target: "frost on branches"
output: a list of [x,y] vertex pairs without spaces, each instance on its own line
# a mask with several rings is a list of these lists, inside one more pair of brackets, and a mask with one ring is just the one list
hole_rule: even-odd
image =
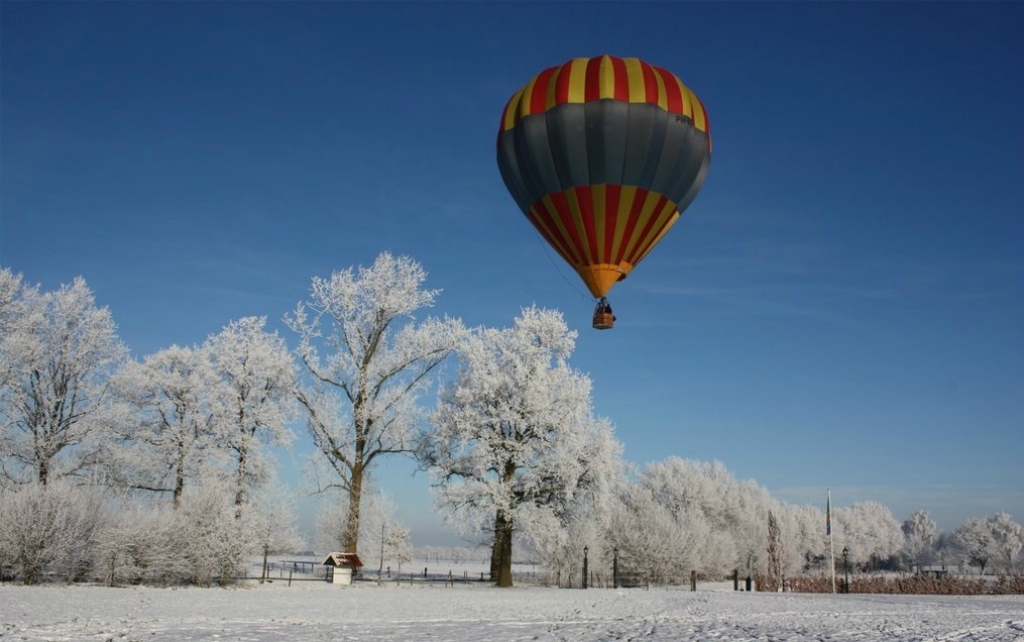
[[146,357],[141,363],[130,362],[114,377],[114,388],[130,419],[119,423],[106,457],[109,480],[119,486],[171,495],[175,508],[179,507],[186,485],[210,477],[230,479],[239,514],[247,492],[260,486],[270,472],[265,447],[289,445],[294,435],[287,425],[295,416],[294,387],[296,367],[281,337],[265,331],[265,317],[246,317],[229,323],[220,333],[210,336],[202,346],[185,348],[173,346]]
[[1010,573],[1014,572],[1015,567],[1024,543],[1024,529],[1012,520],[1011,516],[1003,511],[986,519],[977,518],[969,520],[952,532],[952,543],[970,565],[978,566],[980,575],[984,573],[986,567],[992,563]]
[[269,472],[263,446],[288,446],[294,435],[287,425],[294,417],[295,366],[283,340],[277,334],[265,331],[266,317],[246,317],[230,323],[218,334],[210,337],[205,345],[213,369],[217,376],[215,425],[219,441],[231,454],[233,461],[236,512],[240,513],[248,489],[259,486]]
[[911,568],[915,568],[920,572],[924,566],[930,564],[939,540],[939,528],[926,511],[916,511],[902,524],[902,531],[904,535],[903,554],[905,559]]
[[5,477],[19,482],[34,481],[43,485],[58,477],[79,474],[96,462],[99,437],[111,427],[109,377],[125,358],[128,352],[118,338],[110,310],[96,306],[92,292],[81,277],[53,292],[40,293],[38,288],[22,285],[20,277],[5,269],[0,271],[0,435],[0,464]]
[[560,312],[527,308],[509,329],[480,328],[471,334],[459,348],[460,368],[457,379],[444,389],[431,419],[434,429],[421,444],[420,457],[435,481],[437,503],[449,509],[454,522],[471,529],[493,532],[491,578],[500,586],[511,586],[512,538],[515,530],[552,548],[551,538],[567,538],[566,529],[575,505],[595,491],[604,492],[618,467],[620,447],[613,437],[609,423],[593,417],[591,406],[591,383],[588,377],[570,368],[567,361],[574,348],[576,333],[568,330]]
[[116,395],[125,405],[132,419],[115,427],[116,438],[111,444],[106,460],[110,482],[122,487],[162,494],[171,494],[174,509],[180,506],[186,484],[203,477],[205,467],[209,467],[210,452],[216,447],[211,392],[216,378],[204,351],[197,348],[172,346],[145,358],[142,362],[130,362],[113,378]]
[[464,331],[460,320],[431,318],[416,320],[415,313],[432,306],[439,291],[423,289],[426,273],[413,259],[381,253],[370,268],[349,269],[333,273],[329,279],[313,277],[309,302],[301,303],[284,321],[301,338],[297,351],[307,373],[298,390],[299,401],[305,411],[307,427],[319,454],[330,469],[331,479],[321,485],[321,490],[336,488],[347,494],[347,514],[343,539],[345,552],[358,552],[361,496],[366,472],[378,457],[395,453],[410,452],[420,411],[416,400],[427,388],[432,374],[445,361]]
[[371,561],[376,557],[378,570],[378,581],[384,577],[385,563],[390,562],[395,564],[400,575],[402,564],[410,562],[413,558],[414,549],[410,540],[410,530],[397,518],[397,508],[393,500],[382,490],[376,490],[363,498],[368,500],[363,512],[361,541],[367,554],[366,560],[369,567]]
[[833,528],[835,549],[848,549],[848,559],[850,564],[869,570],[875,570],[889,564],[892,559],[899,556],[904,546],[904,535],[901,524],[895,519],[888,508],[876,502],[857,502],[850,507],[833,508]]

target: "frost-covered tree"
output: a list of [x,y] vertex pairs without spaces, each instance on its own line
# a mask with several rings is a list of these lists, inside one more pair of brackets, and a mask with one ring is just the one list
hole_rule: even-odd
[[978,566],[982,574],[990,562],[999,564],[1009,572],[1013,571],[1024,541],[1024,532],[1019,524],[1015,523],[1009,514],[1002,512],[986,519],[976,518],[969,520],[954,531],[952,535],[952,543],[967,559],[970,564]]
[[464,331],[460,320],[429,318],[417,321],[415,314],[432,305],[439,291],[422,288],[427,275],[421,266],[411,258],[382,253],[369,268],[349,269],[333,273],[329,279],[313,277],[309,302],[301,303],[284,321],[301,338],[297,351],[307,374],[298,389],[298,399],[305,411],[307,427],[318,453],[331,471],[331,479],[320,489],[341,488],[347,495],[347,513],[342,536],[345,552],[358,552],[361,500],[365,475],[380,456],[410,452],[421,412],[417,403],[437,369],[449,355]]
[[33,480],[43,485],[58,477],[80,473],[96,461],[98,437],[111,426],[109,382],[111,376],[128,353],[118,338],[110,310],[97,306],[92,292],[81,277],[53,292],[40,293],[37,288],[15,286],[16,278],[6,272],[0,280],[4,294],[3,332],[0,336],[0,437],[0,459],[5,475],[20,482]]
[[940,534],[937,524],[931,519],[926,511],[916,511],[903,523],[902,528],[904,539],[903,555],[907,563],[919,570],[925,565],[930,563],[934,555]]
[[420,457],[434,479],[437,501],[459,525],[493,533],[491,576],[498,586],[512,586],[511,569],[514,531],[533,532],[567,528],[564,519],[584,491],[601,483],[618,467],[610,424],[592,416],[590,378],[572,369],[567,361],[575,346],[576,332],[569,331],[559,311],[526,308],[509,329],[481,328],[469,335],[459,348],[460,367],[457,379],[444,388],[431,421],[434,429],[421,444]]
[[940,564],[944,571],[948,566],[957,563],[960,552],[954,542],[953,533],[949,532],[940,532],[936,545],[935,552],[935,557],[938,564]]
[[[348,494],[338,489],[331,489],[320,494],[314,524],[314,545],[317,550],[330,552],[343,550],[345,542],[344,537],[346,530],[345,525],[348,513]],[[361,521],[361,528],[365,525]],[[369,487],[364,485],[364,489]]]
[[698,570],[711,574],[724,574],[734,569],[765,570],[764,561],[767,544],[765,526],[768,510],[773,504],[769,493],[752,481],[738,481],[720,462],[706,463],[671,457],[666,460],[648,465],[642,472],[638,483],[647,486],[658,500],[675,515],[700,515],[709,528],[709,536],[701,545]]
[[288,424],[295,416],[295,365],[282,338],[265,330],[266,317],[245,317],[230,323],[218,334],[210,337],[203,346],[217,380],[213,405],[213,419],[220,444],[229,450],[233,465],[236,513],[240,515],[247,490],[258,486],[268,475],[265,446],[287,446],[295,438]]
[[1011,516],[1003,511],[987,519],[990,528],[994,551],[996,555],[992,556],[998,560],[1009,574],[1013,572],[1024,543],[1024,530],[1021,525],[1014,522]]
[[521,522],[518,529],[520,541],[556,577],[572,577],[573,572],[581,567],[583,547],[589,547],[591,568],[610,568],[613,548],[606,539],[614,505],[614,488],[624,477],[621,443],[615,438],[611,422],[599,417],[590,427],[592,438],[585,448],[582,458],[593,463],[594,474],[578,487],[574,495],[551,505],[549,511],[536,513],[538,519]]
[[621,485],[617,491],[608,530],[608,544],[618,549],[621,573],[642,582],[660,582],[669,577],[681,577],[691,570],[707,570],[705,554],[720,549],[702,512],[671,501],[660,495],[656,487],[646,484],[642,476],[637,482]]
[[848,548],[850,563],[870,568],[877,568],[890,562],[899,555],[903,547],[904,538],[900,523],[895,519],[888,508],[876,502],[858,502],[851,507],[833,508],[833,516],[835,543],[836,548]]
[[252,512],[249,516],[262,559],[262,569],[260,583],[267,582],[269,575],[269,555],[297,551],[304,547],[304,541],[297,528],[294,497],[274,482],[258,490],[254,499]]
[[410,530],[405,526],[397,523],[387,534],[384,544],[389,558],[395,560],[397,564],[398,571],[400,574],[402,564],[410,562],[413,558],[414,550],[410,537]]
[[978,566],[980,573],[984,574],[985,567],[993,556],[994,545],[990,526],[987,520],[980,518],[972,518],[956,529],[952,534],[952,543],[962,554],[969,564]]
[[398,566],[412,559],[412,547],[410,539],[410,531],[397,517],[397,510],[394,502],[383,490],[378,490],[364,495],[365,506],[362,513],[360,542],[367,553],[365,559],[378,559],[378,577],[382,577],[385,561],[393,560]]
[[[35,301],[38,296],[38,289],[23,285],[22,275],[13,273],[9,268],[1,268],[0,273],[0,350],[4,350],[5,337],[16,336],[27,315],[23,312],[27,301]],[[0,351],[0,394],[13,382],[12,378],[15,372],[15,360],[6,356]],[[0,434],[0,448],[5,442],[4,434],[10,428],[9,422],[13,421],[8,415],[8,411],[3,404],[4,397],[0,396],[0,429],[5,432]],[[4,463],[3,450],[0,449],[0,472]],[[0,475],[0,488],[8,480],[6,476]]]
[[822,567],[825,562],[828,550],[827,540],[825,536],[825,512],[818,507],[809,505],[787,505],[781,505],[779,518],[786,552],[786,567],[783,574],[790,576],[806,571]]
[[115,429],[118,439],[113,445],[108,460],[108,478],[125,487],[171,495],[174,507],[178,508],[187,480],[199,476],[204,465],[209,466],[210,450],[215,446],[212,392],[216,386],[216,377],[204,350],[188,347],[172,346],[147,357],[141,362],[129,362],[114,379],[118,398],[129,407],[128,419]]
[[9,331],[8,324],[16,318],[19,306],[19,300],[25,297],[22,293],[23,283],[23,278],[21,274],[16,274],[8,268],[0,268],[0,334],[5,334]]

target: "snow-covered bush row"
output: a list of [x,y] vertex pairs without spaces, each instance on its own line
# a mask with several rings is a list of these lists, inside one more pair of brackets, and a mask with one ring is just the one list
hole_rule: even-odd
[[96,486],[76,486],[62,479],[43,486],[38,484],[0,490],[0,548],[0,563],[9,575],[29,585],[48,579],[64,581],[89,580],[111,585],[144,583],[162,585],[192,584],[203,586],[231,583],[243,573],[246,561],[255,554],[300,545],[295,539],[281,539],[282,529],[275,520],[269,528],[267,517],[276,517],[271,513],[251,511],[238,519],[232,487],[215,481],[193,486],[184,492],[177,508],[168,502],[155,503],[114,496]]

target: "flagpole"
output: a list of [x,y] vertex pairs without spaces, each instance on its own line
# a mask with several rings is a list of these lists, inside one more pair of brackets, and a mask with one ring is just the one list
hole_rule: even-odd
[[835,561],[831,519],[830,500],[830,488],[827,488],[826,522],[827,533],[829,537],[830,557],[832,591],[835,595],[836,591]]

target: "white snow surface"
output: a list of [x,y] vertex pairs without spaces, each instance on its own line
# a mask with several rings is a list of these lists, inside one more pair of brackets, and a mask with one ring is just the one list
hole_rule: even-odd
[[835,595],[734,592],[730,590],[630,589],[559,589],[534,587],[502,589],[485,586],[333,586],[319,582],[288,585],[277,583],[229,589],[110,588],[91,586],[0,586],[0,640],[152,641],[226,640],[256,642],[285,640],[342,641],[449,640],[453,641],[718,640],[837,641],[841,640],[1024,641],[1024,596],[951,597],[947,596]]

